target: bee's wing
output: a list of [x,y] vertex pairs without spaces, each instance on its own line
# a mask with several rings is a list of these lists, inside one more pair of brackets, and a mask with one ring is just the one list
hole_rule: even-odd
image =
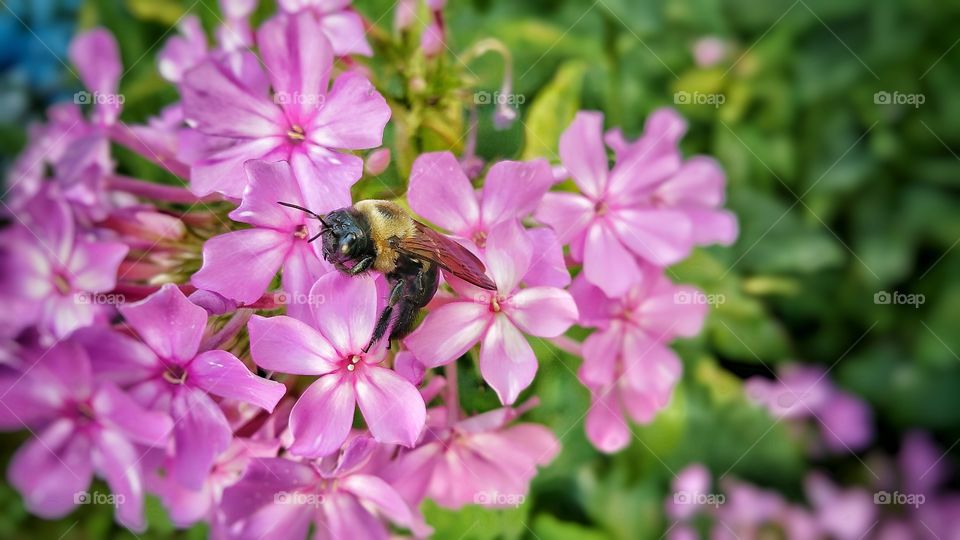
[[444,270],[476,286],[489,290],[496,290],[496,284],[485,275],[485,266],[476,256],[463,246],[419,222],[414,221],[416,232],[408,237],[399,241],[396,249],[415,257],[425,258],[437,264]]

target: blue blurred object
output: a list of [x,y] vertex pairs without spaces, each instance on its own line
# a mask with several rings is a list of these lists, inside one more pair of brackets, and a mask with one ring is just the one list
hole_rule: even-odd
[[66,67],[68,46],[75,29],[75,23],[81,0],[7,0],[4,7],[0,7],[0,122],[14,122],[32,106],[43,107],[55,100],[71,93],[73,84]]

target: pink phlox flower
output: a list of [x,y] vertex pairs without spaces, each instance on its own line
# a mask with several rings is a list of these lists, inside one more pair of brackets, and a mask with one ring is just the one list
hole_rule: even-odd
[[814,472],[807,475],[805,482],[805,490],[817,520],[826,535],[837,540],[857,540],[864,537],[875,524],[878,508],[874,501],[874,495],[863,488],[853,487],[844,489],[836,485],[823,473]]
[[275,457],[280,446],[279,441],[267,440],[245,439],[234,437],[225,451],[216,457],[209,474],[198,491],[186,488],[170,476],[162,475],[156,470],[147,479],[148,490],[158,495],[169,515],[172,522],[179,528],[187,528],[199,521],[206,520],[215,526],[223,519],[219,507],[223,492],[228,487],[239,481],[251,460],[255,458],[270,458]]
[[[714,158],[697,155],[682,162],[678,170],[660,182],[644,187],[642,191],[648,202],[658,207],[674,209],[686,214],[692,225],[693,241],[695,245],[709,245],[713,244],[730,245],[736,240],[739,230],[736,216],[731,212],[722,208],[725,202],[726,177],[719,163]],[[627,141],[618,128],[608,131],[605,135],[606,144],[615,151],[618,160],[627,160],[634,156],[640,157],[662,155],[677,152],[679,143],[687,130],[687,123],[677,111],[671,108],[662,108],[653,111],[647,120],[643,134],[634,141]]]
[[322,204],[304,196],[288,162],[270,163],[255,159],[244,166],[249,179],[241,205],[230,214],[231,219],[253,226],[214,237],[205,242],[203,248],[203,267],[191,277],[192,283],[199,288],[213,292],[242,304],[249,304],[257,300],[267,289],[278,271],[282,269],[282,293],[277,293],[287,304],[287,314],[302,320],[308,320],[310,311],[308,292],[316,280],[331,268],[313,249],[320,243],[311,244],[307,242],[319,231],[320,223],[303,212],[277,204],[282,201],[313,209]]
[[[420,155],[413,164],[407,195],[412,210],[433,223],[449,231],[480,253],[485,249],[488,237],[494,228],[507,223],[519,224],[521,220],[531,214],[554,182],[548,163],[542,159],[527,162],[501,161],[492,166],[486,176],[482,190],[476,190],[451,152],[434,152]],[[528,286],[540,285],[564,287],[571,281],[563,258],[562,245],[548,226],[524,230],[535,255],[531,260],[530,267],[523,280]]]
[[381,145],[384,126],[391,115],[388,105],[367,79],[355,72],[341,74],[328,89],[333,63],[333,51],[315,16],[307,12],[294,15],[279,15],[265,22],[257,32],[257,44],[274,94],[270,96],[267,88],[244,82],[220,62],[209,58],[186,73],[181,87],[185,117],[196,129],[195,135],[181,138],[181,156],[191,164],[191,189],[200,196],[217,191],[238,199],[247,183],[241,169],[244,162],[251,159],[282,160],[289,161],[305,195],[324,204],[313,211],[322,212],[350,205],[350,187],[362,176],[363,160],[358,156],[337,151],[374,148]]
[[319,457],[328,455],[338,450],[349,435],[357,405],[374,438],[379,442],[412,446],[419,436],[425,421],[425,404],[415,386],[391,369],[380,365],[385,357],[382,343],[368,352],[363,351],[371,336],[382,304],[381,297],[373,278],[366,276],[348,277],[335,271],[321,277],[310,290],[312,319],[308,323],[285,316],[266,318],[254,316],[248,324],[252,356],[257,365],[266,370],[319,377],[300,396],[290,415],[290,426],[293,436],[290,452],[298,456]]
[[468,504],[478,504],[489,507],[509,507],[521,504],[539,467],[548,465],[560,451],[559,442],[550,430],[540,425],[529,423],[510,424],[517,416],[517,410],[508,407],[490,411],[465,419],[453,421],[446,416],[444,408],[431,409],[432,417],[421,444],[414,449],[403,453],[382,474],[404,497],[410,504],[417,504],[427,497],[443,507],[456,509]]
[[117,522],[138,532],[145,528],[143,513],[143,482],[140,463],[142,450],[139,445],[163,447],[167,441],[172,428],[172,420],[164,413],[147,411],[113,383],[95,376],[89,357],[78,344],[69,340],[59,342],[46,351],[28,354],[23,372],[5,369],[0,378],[0,427],[10,430],[27,427],[34,436],[18,450],[10,462],[8,476],[11,483],[22,495],[29,511],[47,519],[63,518],[83,499],[94,475],[104,478],[115,497]]
[[128,247],[121,243],[99,239],[88,233],[79,232],[70,211],[64,203],[42,195],[33,198],[18,214],[18,225],[3,233],[8,242],[0,249],[0,264],[3,268],[0,278],[0,295],[8,301],[10,306],[20,306],[25,310],[17,315],[23,324],[37,324],[41,333],[57,338],[65,337],[76,329],[90,324],[99,318],[105,317],[112,307],[98,300],[98,294],[107,293],[115,287],[119,265],[128,252]]
[[594,402],[587,415],[586,428],[588,437],[598,449],[607,452],[617,452],[629,443],[631,435],[623,415],[623,409],[635,422],[648,423],[668,403],[682,370],[680,359],[667,343],[678,337],[692,337],[700,332],[706,313],[706,304],[689,300],[701,293],[692,287],[674,285],[655,267],[646,267],[640,282],[619,298],[609,298],[583,276],[578,276],[569,290],[580,308],[580,325],[599,327],[583,343],[583,360],[578,377],[592,392]]
[[74,336],[89,352],[96,370],[104,377],[129,389],[130,393],[144,406],[169,413],[175,419],[173,452],[166,466],[168,474],[188,489],[199,490],[208,476],[216,456],[227,449],[233,435],[226,416],[210,395],[243,401],[271,411],[287,390],[281,383],[257,377],[235,356],[223,350],[199,351],[207,323],[206,311],[191,303],[175,285],[167,285],[141,302],[121,306],[120,311],[128,325],[142,342],[119,332],[94,327],[80,330]]
[[864,449],[873,439],[873,414],[867,403],[855,395],[841,390],[830,380],[822,367],[799,364],[789,364],[779,368],[776,380],[758,376],[748,380],[745,385],[747,396],[753,401],[764,406],[775,417],[799,420],[813,419],[820,428],[823,445],[829,451],[842,453]]
[[568,330],[578,317],[577,306],[568,292],[560,288],[544,286],[518,288],[521,279],[529,269],[532,253],[529,241],[517,225],[506,223],[491,230],[483,256],[488,274],[497,285],[497,291],[486,291],[448,275],[447,280],[460,296],[430,312],[418,329],[405,339],[405,343],[419,361],[429,368],[446,364],[457,359],[477,343],[481,343],[479,359],[481,373],[484,379],[497,393],[503,404],[512,404],[523,389],[530,385],[537,370],[537,359],[524,334],[543,338],[559,336]]
[[418,538],[428,536],[431,531],[417,511],[409,506],[392,486],[379,477],[365,472],[362,467],[376,444],[368,437],[353,438],[334,460],[328,459],[318,463],[300,462],[279,458],[258,458],[251,461],[242,479],[224,491],[222,508],[226,517],[226,538],[251,538],[292,540],[305,539],[312,523],[318,538],[361,538],[373,540],[386,540],[391,537],[384,520],[411,531]]

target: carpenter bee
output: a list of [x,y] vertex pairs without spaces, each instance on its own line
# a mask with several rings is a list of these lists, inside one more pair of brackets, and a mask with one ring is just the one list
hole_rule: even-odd
[[370,270],[384,274],[391,287],[387,304],[378,319],[372,337],[363,352],[366,352],[390,330],[389,340],[404,338],[411,331],[418,313],[433,297],[437,291],[441,269],[476,286],[489,290],[496,290],[496,285],[486,276],[484,264],[465,247],[415,220],[399,205],[385,200],[363,200],[351,206],[320,215],[300,206],[283,202],[278,204],[303,211],[321,222],[323,228],[311,238],[310,242],[322,237],[322,257],[346,275],[358,275]]

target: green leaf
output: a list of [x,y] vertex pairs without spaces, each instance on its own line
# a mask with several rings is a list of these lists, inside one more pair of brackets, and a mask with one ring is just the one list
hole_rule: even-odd
[[523,159],[531,159],[539,157],[545,157],[550,160],[556,160],[558,141],[561,133],[570,123],[579,107],[582,81],[587,66],[577,60],[563,65],[548,85],[541,90],[531,104],[525,124],[525,146],[522,155]]

